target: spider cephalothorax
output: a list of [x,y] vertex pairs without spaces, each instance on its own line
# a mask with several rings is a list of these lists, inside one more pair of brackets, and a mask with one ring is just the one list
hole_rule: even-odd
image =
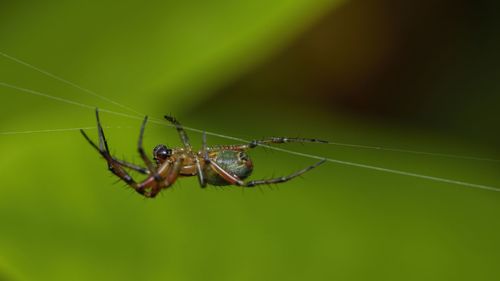
[[[245,151],[264,144],[295,142],[326,142],[316,139],[274,137],[266,139],[252,141],[248,144],[236,145],[227,145],[207,147],[205,132],[203,136],[202,149],[196,152],[192,150],[188,137],[181,124],[174,118],[170,116],[164,117],[176,127],[183,144],[182,148],[170,148],[162,144],[157,145],[153,150],[154,163],[150,160],[143,149],[142,142],[147,116],[143,121],[140,132],[138,146],[138,151],[144,163],[146,168],[118,159],[110,154],[105,136],[100,122],[98,109],[96,115],[99,140],[99,145],[95,144],[82,129],[81,132],[87,140],[107,161],[109,170],[145,197],[155,197],[162,189],[170,187],[176,181],[179,176],[197,176],[200,184],[204,188],[207,184],[220,186],[227,185],[234,185],[248,187],[264,184],[272,184],[285,182],[302,174],[322,164],[325,160],[320,161],[306,168],[287,176],[262,180],[242,181],[250,176],[253,170],[253,163]],[[133,170],[148,176],[141,182],[136,182],[129,174],[126,169]]]

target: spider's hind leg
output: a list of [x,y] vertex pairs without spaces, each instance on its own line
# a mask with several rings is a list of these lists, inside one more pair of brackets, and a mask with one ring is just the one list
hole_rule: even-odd
[[324,163],[326,160],[324,159],[310,166],[291,174],[290,175],[276,178],[259,180],[253,180],[243,184],[244,187],[252,187],[265,184],[276,184],[286,182],[307,172],[311,170]]

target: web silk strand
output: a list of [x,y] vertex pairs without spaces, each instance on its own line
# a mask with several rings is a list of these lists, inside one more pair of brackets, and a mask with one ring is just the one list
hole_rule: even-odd
[[[94,126],[92,127],[85,127],[69,128],[53,129],[35,130],[15,131],[8,131],[0,132],[0,135],[17,135],[30,134],[49,133],[68,132],[72,131],[87,130],[97,129],[98,128]],[[118,126],[112,127],[108,126],[104,126],[103,128],[108,129],[113,129],[132,128],[130,127],[126,127]]]
[[[0,55],[12,61],[29,68],[68,85],[76,89],[110,103],[115,105],[130,112],[132,112],[140,116],[144,116],[145,115],[128,106],[124,105],[88,89],[41,68],[33,65],[25,61],[0,51]],[[479,161],[500,162],[500,159],[495,159],[479,157],[467,156],[452,154],[437,153],[396,148],[386,147],[355,144],[335,142],[329,142],[330,145],[342,146],[347,147],[367,149],[389,151],[403,153],[415,154],[432,156]],[[153,119],[160,121],[161,119],[153,117]],[[53,98],[57,100],[57,97]]]
[[[320,160],[325,160],[329,162],[345,165],[374,170],[389,173],[407,176],[439,182],[464,186],[472,188],[494,191],[500,191],[500,188],[486,185],[475,184],[462,181],[430,176],[409,172],[391,169],[369,165],[345,161],[331,158],[327,158],[315,155],[303,153],[281,148],[265,145],[259,145],[270,149],[294,155]],[[94,110],[93,106],[57,97],[36,91],[0,82],[0,86],[6,87],[30,94],[38,96],[81,107]],[[247,140],[212,132],[205,131],[189,127],[184,127],[186,130],[201,133],[205,132],[208,135],[219,137],[245,143],[251,142]],[[142,118],[118,112],[110,111],[111,110],[102,109],[99,111],[133,119],[142,119]],[[173,127],[173,125],[168,124],[155,120],[151,120],[152,123],[158,124],[164,126]]]
[[68,85],[81,91],[98,98],[104,101],[108,102],[128,111],[140,115],[144,115],[139,112],[129,107],[108,98],[104,96],[100,95],[93,91],[83,87],[70,81],[52,73],[40,68],[26,62],[22,60],[12,56],[0,51],[0,55],[12,61],[29,68]]

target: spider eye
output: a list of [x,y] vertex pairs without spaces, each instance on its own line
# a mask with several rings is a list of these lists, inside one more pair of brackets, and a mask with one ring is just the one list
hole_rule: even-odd
[[172,150],[168,148],[165,145],[161,144],[155,147],[153,151],[154,158],[157,160],[164,160],[171,156],[172,154]]

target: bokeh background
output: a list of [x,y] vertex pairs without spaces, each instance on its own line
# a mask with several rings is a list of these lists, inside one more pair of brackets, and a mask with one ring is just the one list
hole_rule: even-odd
[[[247,139],[284,135],[321,138],[343,143],[500,159],[498,130],[500,102],[500,21],[494,1],[286,0],[218,1],[1,1],[0,5],[0,51],[46,70],[157,119],[169,112],[189,127]],[[10,132],[95,127],[93,111],[2,86],[0,92],[0,280],[451,280],[498,280],[500,251],[500,193],[336,164],[328,163],[291,182],[277,186],[243,190],[235,187],[200,189],[195,178],[182,179],[154,200],[143,199],[110,175],[104,162],[76,131],[6,134]],[[499,162],[462,159],[333,145],[286,145],[288,149],[345,161],[500,187]],[[0,81],[88,105],[131,114],[123,109],[0,55]],[[115,154],[139,163],[135,147],[141,120],[101,113],[110,145]],[[258,148],[250,153],[256,165],[254,179],[286,174],[311,164],[316,160]],[[175,129],[151,123],[146,132],[145,144],[148,151],[157,143],[180,146]],[[209,144],[232,143],[225,138],[208,137]],[[191,132],[192,145],[199,147],[202,136]],[[86,130],[96,139],[95,130]]]

